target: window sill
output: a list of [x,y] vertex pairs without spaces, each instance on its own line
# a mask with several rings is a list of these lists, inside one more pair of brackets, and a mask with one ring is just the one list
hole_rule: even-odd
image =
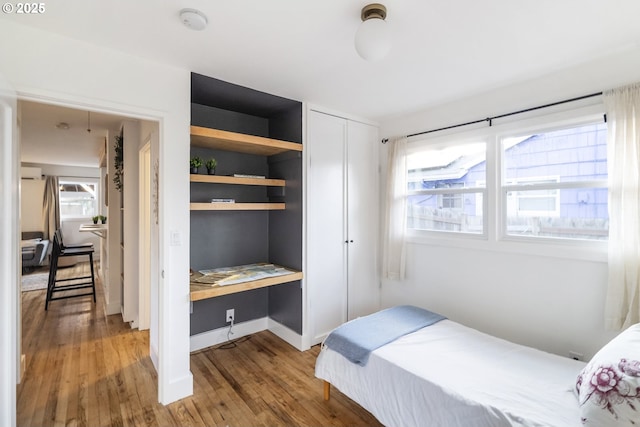
[[608,263],[608,241],[561,240],[524,239],[509,237],[498,239],[489,239],[485,236],[479,235],[446,234],[434,232],[409,232],[407,236],[407,243],[411,244],[437,246],[504,253],[568,259]]
[[92,216],[85,216],[87,217],[81,216],[77,216],[79,217],[61,217],[60,220],[61,222],[65,222],[66,221],[70,222],[87,221],[92,222]]

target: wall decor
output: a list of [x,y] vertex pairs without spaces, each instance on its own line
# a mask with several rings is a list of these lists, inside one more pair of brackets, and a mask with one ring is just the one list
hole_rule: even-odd
[[156,159],[153,168],[153,176],[152,191],[153,211],[156,225],[159,224],[159,159]]
[[115,171],[113,180],[117,190],[122,192],[123,184],[123,163],[124,159],[123,148],[123,138],[122,134],[114,136],[116,141],[114,148],[115,153],[114,158],[114,167]]

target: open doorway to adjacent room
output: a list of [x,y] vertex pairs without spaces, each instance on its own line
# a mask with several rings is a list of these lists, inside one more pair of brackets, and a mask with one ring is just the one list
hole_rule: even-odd
[[[103,337],[130,332],[132,341],[147,341],[141,347],[149,356],[149,333],[147,329],[157,330],[157,325],[150,324],[152,281],[151,265],[157,265],[158,250],[152,250],[152,239],[157,239],[158,225],[152,218],[152,163],[158,160],[158,123],[119,115],[23,100],[18,101],[21,175],[20,184],[20,229],[22,236],[22,351],[26,376],[37,372],[42,384],[65,384],[65,377],[96,363],[90,355],[97,349],[112,345],[99,342]],[[51,301],[45,312],[46,289],[48,282],[54,229],[61,229],[65,245],[93,243],[97,302],[91,296],[75,297]],[[69,278],[91,274],[87,259],[66,257],[59,265],[59,278]],[[45,202],[45,194],[57,196],[54,203]],[[67,367],[60,371],[63,361],[60,357],[74,359],[73,363],[64,362]],[[123,169],[118,170],[116,157],[121,155]]]

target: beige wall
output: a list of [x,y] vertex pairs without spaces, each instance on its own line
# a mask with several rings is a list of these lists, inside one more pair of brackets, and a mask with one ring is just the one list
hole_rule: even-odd
[[42,212],[44,188],[45,180],[34,180],[22,179],[20,184],[21,192],[21,231],[43,231],[43,216]]

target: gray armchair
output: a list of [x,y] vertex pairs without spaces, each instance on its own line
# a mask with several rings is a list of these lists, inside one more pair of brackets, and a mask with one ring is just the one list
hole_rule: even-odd
[[43,240],[43,232],[22,232],[22,240],[21,244],[22,258],[22,270],[23,274],[29,272],[35,268],[42,265],[48,253],[49,247],[49,240]]

